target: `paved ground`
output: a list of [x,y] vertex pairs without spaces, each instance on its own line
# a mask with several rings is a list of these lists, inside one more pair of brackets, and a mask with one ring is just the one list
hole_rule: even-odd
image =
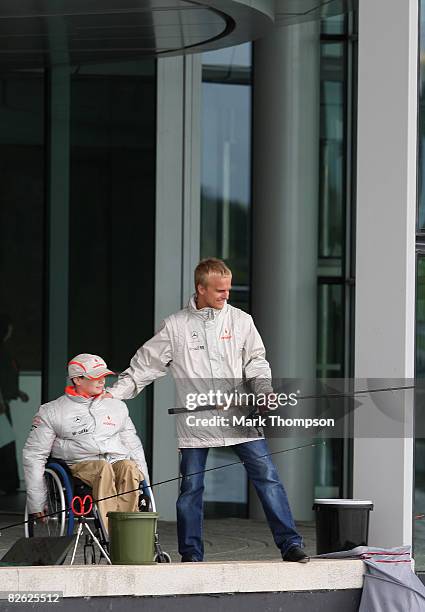
[[[210,561],[241,560],[267,560],[280,558],[279,552],[275,546],[266,522],[249,519],[227,519],[206,520],[204,525],[205,543],[205,558]],[[19,508],[23,508],[25,504],[25,494],[21,493],[19,497],[8,498],[3,495],[1,500],[0,527],[0,560],[16,540],[24,535],[23,527],[19,526],[2,532],[2,527],[13,523],[17,523],[23,520],[23,514],[19,512]],[[158,527],[161,547],[170,554],[173,561],[179,561],[177,550],[176,527],[175,523],[160,521]],[[419,515],[414,524],[415,554],[416,570],[425,571],[425,515]],[[314,523],[297,523],[298,528],[304,539],[306,550],[309,554],[315,554],[315,532]],[[83,564],[82,548],[81,544],[76,561]],[[425,508],[425,493],[422,498],[416,507]]]
[[[274,543],[266,521],[246,519],[227,518],[221,519],[205,520],[204,529],[205,559],[209,561],[242,560],[261,560],[280,559],[280,554]],[[25,493],[21,491],[18,495],[10,496],[2,495],[0,502],[0,560],[16,540],[24,536],[24,526],[13,527],[2,532],[2,527],[23,521],[23,510],[25,506]],[[180,561],[177,548],[176,523],[160,521],[158,525],[158,532],[162,548],[170,554],[173,561]],[[304,539],[307,553],[315,555],[315,532],[314,523],[299,523],[298,528]],[[77,555],[77,561],[83,564],[83,545],[80,544]]]
[[[223,519],[206,520],[204,526],[205,537],[204,541],[205,547],[205,557],[206,561],[245,560],[261,560],[280,559],[280,554],[273,541],[269,528],[265,521],[246,519],[227,518]],[[159,529],[160,541],[163,548],[170,553],[173,560],[178,560],[175,523],[165,522],[159,522]],[[309,554],[315,554],[315,546],[314,523],[298,523],[298,527],[305,540],[306,549]]]
[[[261,560],[280,559],[280,554],[273,541],[267,524],[262,521],[230,518],[228,519],[206,520],[204,525],[205,543],[205,559],[209,561],[244,560]],[[16,514],[12,515],[2,514],[0,517],[0,560],[16,540],[24,535],[22,525],[1,532],[4,526],[19,522],[23,517]],[[177,550],[176,523],[160,521],[158,525],[158,532],[162,548],[170,554],[173,562],[180,560]],[[299,523],[298,527],[304,538],[307,552],[311,554],[315,553],[314,523]],[[77,555],[76,563],[83,563],[82,545],[80,545]]]

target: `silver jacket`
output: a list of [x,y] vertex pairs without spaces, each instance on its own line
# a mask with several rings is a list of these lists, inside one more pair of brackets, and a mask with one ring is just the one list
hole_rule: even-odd
[[[197,310],[193,295],[187,307],[165,319],[156,335],[142,346],[132,358],[129,368],[122,373],[113,387],[108,390],[114,398],[125,399],[133,398],[147,385],[171,371],[176,382],[178,407],[187,407],[188,394],[197,394],[220,390],[229,393],[250,378],[250,389],[256,393],[272,393],[270,366],[265,357],[264,345],[250,315],[226,303],[222,310],[207,308]],[[216,409],[191,413],[193,424],[193,416],[208,418],[222,416],[229,420],[230,426],[223,427],[209,423],[205,426],[189,426],[188,414],[179,414],[176,419],[177,434],[179,448],[225,446],[249,441],[263,437],[261,429],[244,425],[232,425],[234,416],[248,413],[237,406],[228,410]]]
[[143,447],[124,402],[110,399],[87,398],[67,393],[57,399],[41,406],[33,421],[32,428],[23,449],[23,463],[27,492],[28,511],[32,513],[41,512],[44,508],[46,500],[46,489],[43,475],[46,461],[49,455],[66,461],[69,465],[88,460],[106,460],[112,463],[119,460],[130,459],[136,462],[147,481],[149,478]]

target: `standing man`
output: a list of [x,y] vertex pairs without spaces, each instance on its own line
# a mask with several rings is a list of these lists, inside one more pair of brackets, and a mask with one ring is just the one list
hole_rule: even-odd
[[[213,391],[216,397],[235,388],[243,379],[249,379],[255,393],[272,394],[270,366],[265,358],[265,349],[251,316],[227,303],[233,274],[223,261],[213,258],[201,260],[195,270],[195,292],[186,308],[166,318],[157,334],[140,348],[132,358],[129,368],[122,373],[107,395],[119,399],[132,399],[147,385],[171,371],[177,383],[177,392],[181,406],[188,406],[187,398]],[[285,561],[307,562],[310,558],[303,552],[301,536],[297,533],[285,491],[271,458],[262,432],[254,427],[239,425],[224,427],[219,424],[208,427],[191,427],[186,413],[177,417],[176,426],[181,459],[180,471],[182,476],[180,494],[177,501],[177,523],[179,551],[183,562],[202,561],[204,553],[202,534],[203,512],[204,471],[209,447],[231,446],[243,463],[260,499],[275,542]],[[225,414],[231,419],[232,409],[224,412],[220,407],[201,414],[217,416]]]

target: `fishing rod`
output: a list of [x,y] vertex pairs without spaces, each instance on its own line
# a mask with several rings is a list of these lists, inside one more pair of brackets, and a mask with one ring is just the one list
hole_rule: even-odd
[[[408,385],[410,386],[387,387],[354,391],[350,393],[344,392],[331,393],[327,394],[297,396],[297,400],[317,399],[353,398],[357,395],[377,393],[391,391],[398,391],[415,389],[417,385]],[[226,407],[220,404],[214,405],[199,405],[192,409],[181,407],[177,407],[168,409],[168,413],[172,415],[215,410],[222,410],[232,408],[256,407],[255,398],[254,400],[243,404],[233,403]],[[235,390],[229,392],[228,396],[238,395],[255,396],[254,392],[245,392],[247,391],[238,392],[236,388]],[[279,392],[271,392],[264,395],[279,395]],[[271,410],[266,406],[260,405],[266,410]],[[221,392],[222,396],[226,396],[226,392]],[[209,395],[201,393],[197,395]]]
[[[391,391],[401,391],[415,389],[416,385],[407,385],[409,386],[387,387],[354,391],[351,393],[333,393],[325,395],[312,395],[298,396],[298,399],[307,399],[352,398],[357,395]],[[183,414],[212,410],[223,409],[223,406],[210,405],[212,406],[198,406],[191,410],[181,407],[168,409],[169,414]],[[307,448],[326,445],[326,440],[322,442],[298,446],[293,448],[276,451],[257,458],[263,458],[275,455]],[[201,471],[186,475],[188,477],[221,469],[240,464],[250,463],[246,461],[236,461],[231,463],[206,469]],[[7,529],[23,525],[34,520],[34,517],[25,521],[12,524],[0,528],[0,534]],[[98,503],[122,495],[138,491],[139,488],[92,501]],[[149,485],[150,488],[180,480],[180,476],[155,483]],[[72,511],[70,506],[65,509],[44,515],[43,518],[48,518],[62,513]],[[257,410],[255,403],[235,406],[239,408],[244,407],[253,407],[248,416],[253,416]]]
[[[0,528],[0,536],[5,530],[24,525],[35,520],[38,521],[64,513],[72,510],[72,502],[71,506],[58,511],[43,515],[43,517],[34,519],[34,517],[27,520],[12,524],[10,524]],[[313,447],[326,445],[326,441],[319,442],[303,445],[288,449],[284,449],[256,457],[255,461],[264,458],[279,454]],[[254,462],[249,460],[239,461],[241,460],[191,473],[186,475],[185,478],[225,468],[236,465],[242,465]],[[138,488],[119,493],[96,500],[92,500],[92,502],[97,504],[103,501],[107,500],[131,493],[137,492],[141,489],[138,486]],[[148,485],[149,488],[152,488],[180,480],[181,476],[180,476],[153,483]]]

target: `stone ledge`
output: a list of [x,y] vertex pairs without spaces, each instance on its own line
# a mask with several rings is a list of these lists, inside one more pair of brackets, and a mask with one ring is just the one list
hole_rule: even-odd
[[189,595],[223,593],[239,593],[361,589],[363,585],[364,564],[359,560],[316,559],[307,564],[286,563],[273,561],[225,562],[210,562],[187,564],[161,564],[130,566],[91,566],[64,566],[0,568],[0,591],[61,591],[65,597],[148,596]]

